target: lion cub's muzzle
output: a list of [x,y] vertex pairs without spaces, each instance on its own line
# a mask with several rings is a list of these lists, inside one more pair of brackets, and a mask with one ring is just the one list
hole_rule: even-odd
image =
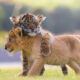
[[7,46],[5,44],[5,50],[7,50]]
[[12,50],[14,49],[9,49],[9,48],[6,44],[5,46],[5,50],[9,51],[10,52],[14,51]]

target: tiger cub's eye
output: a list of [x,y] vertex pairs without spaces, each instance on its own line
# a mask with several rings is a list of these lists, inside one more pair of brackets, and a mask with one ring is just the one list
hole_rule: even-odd
[[38,26],[37,22],[33,22],[33,24],[37,27]]

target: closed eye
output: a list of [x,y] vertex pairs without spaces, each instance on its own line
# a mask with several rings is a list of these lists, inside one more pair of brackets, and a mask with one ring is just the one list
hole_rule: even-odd
[[11,42],[12,40],[10,37],[8,41]]

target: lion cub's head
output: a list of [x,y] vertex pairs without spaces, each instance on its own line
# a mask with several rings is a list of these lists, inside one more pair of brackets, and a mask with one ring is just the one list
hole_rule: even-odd
[[13,29],[9,31],[8,38],[6,43],[5,48],[9,53],[10,51],[10,54],[17,53],[15,52],[20,51],[19,45],[21,47],[20,45],[21,41],[22,33],[22,29],[19,27],[16,28],[13,28]]
[[24,33],[30,36],[34,36],[41,32],[41,28],[40,25],[43,20],[45,20],[45,17],[41,15],[35,15],[28,13],[24,14],[21,15],[16,17],[14,16],[10,18],[10,19],[14,25],[21,27],[23,29]]

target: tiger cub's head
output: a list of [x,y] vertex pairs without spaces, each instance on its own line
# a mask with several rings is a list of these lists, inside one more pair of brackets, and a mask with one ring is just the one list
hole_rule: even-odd
[[41,28],[40,25],[43,20],[45,20],[46,17],[45,17],[41,15],[35,15],[28,13],[24,14],[23,14],[19,16],[15,17],[16,16],[10,17],[10,19],[15,26],[19,26],[23,29],[23,33],[28,35],[31,36],[35,36],[41,32]]

